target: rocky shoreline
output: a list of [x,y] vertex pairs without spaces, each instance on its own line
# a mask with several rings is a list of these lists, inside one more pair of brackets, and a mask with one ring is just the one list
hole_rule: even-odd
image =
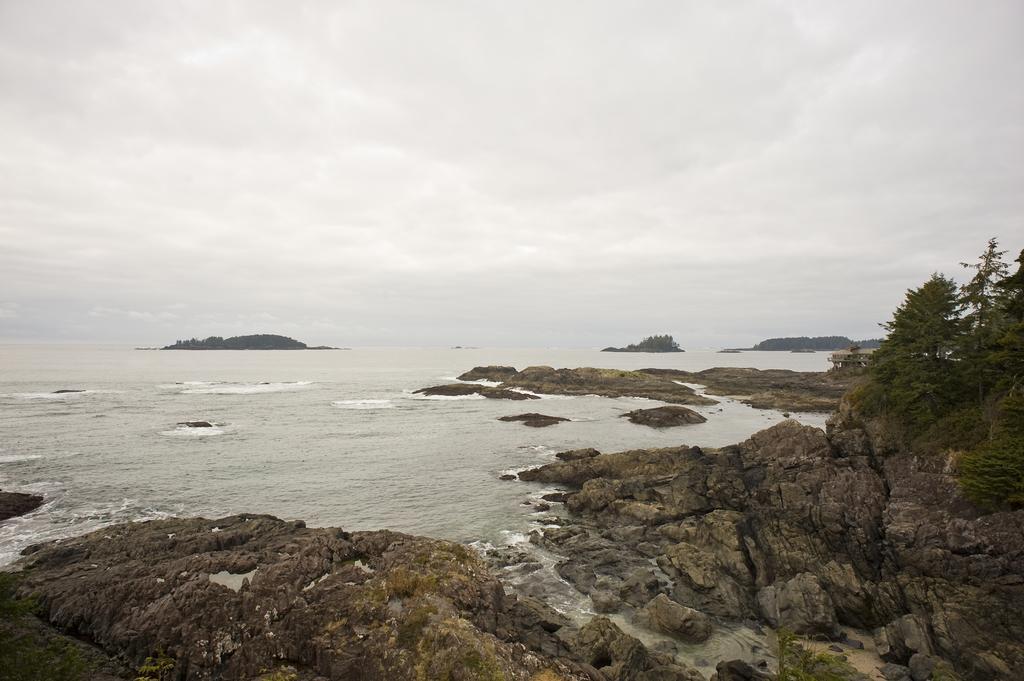
[[[821,641],[826,650],[853,658],[865,645],[882,657],[887,681],[939,679],[944,664],[969,681],[1011,681],[1024,663],[1024,511],[982,515],[960,495],[952,456],[921,457],[897,447],[882,423],[863,419],[845,403],[824,431],[787,420],[739,444],[712,450],[688,446],[603,453],[591,448],[559,452],[555,462],[518,473],[521,484],[538,483],[531,513],[548,513],[525,547],[490,548],[481,554],[459,544],[387,531],[351,532],[258,515],[164,520],[121,525],[27,549],[19,562],[21,595],[35,595],[49,629],[36,623],[33,636],[72,638],[96,646],[96,681],[122,678],[160,649],[176,660],[176,679],[294,679],[471,679],[533,681],[731,681],[773,678],[772,629],[783,628]],[[579,391],[592,370],[486,367],[463,374],[490,381],[503,375],[502,387],[468,386],[523,394],[504,386],[535,379]],[[564,580],[585,603],[572,619],[549,607],[533,576],[543,569]],[[770,390],[796,390],[786,377],[711,369],[702,382],[728,390],[760,380]],[[613,392],[616,381],[645,382],[657,391],[684,379],[680,372],[649,371],[597,376]],[[691,651],[720,639],[723,632],[743,632],[743,651],[706,659]],[[693,420],[684,406],[637,410],[657,428],[663,417]],[[0,503],[35,508],[43,499],[0,491]],[[539,426],[553,417],[532,413],[505,418]],[[850,672],[845,679],[880,678],[869,663],[870,677]]]
[[84,536],[30,548],[20,563],[20,594],[36,598],[42,618],[65,634],[91,643],[106,654],[97,679],[118,679],[116,669],[135,668],[160,651],[174,660],[176,679],[221,679],[370,680],[421,679],[540,681],[702,681],[702,675],[673,661],[670,655],[651,651],[602,616],[579,628],[538,600],[507,593],[477,553],[460,544],[387,531],[349,533],[337,528],[313,528],[267,516],[240,515],[217,519],[172,519],[113,526]]
[[480,366],[457,376],[460,381],[488,381],[498,386],[466,383],[437,386],[416,391],[431,395],[467,395],[472,394],[509,399],[529,399],[530,393],[577,396],[592,395],[607,397],[640,397],[676,404],[701,406],[715,404],[715,400],[699,394],[685,383],[703,385],[707,394],[719,396],[736,396],[744,403],[756,408],[795,412],[832,412],[838,408],[841,397],[859,378],[859,373],[851,371],[806,372],[718,367],[697,372],[669,369],[644,369],[633,371],[591,368],[560,369],[544,366],[529,367],[521,371],[509,366]]

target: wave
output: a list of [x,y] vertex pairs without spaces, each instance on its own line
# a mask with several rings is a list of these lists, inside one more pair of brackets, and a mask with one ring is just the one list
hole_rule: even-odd
[[74,512],[64,507],[64,500],[67,490],[62,483],[45,481],[18,487],[19,491],[36,493],[44,496],[45,502],[42,506],[29,514],[9,519],[0,525],[0,567],[16,560],[24,548],[33,544],[69,538],[112,525],[127,522],[140,522],[167,518],[181,515],[186,511],[182,505],[172,511],[153,507],[131,498],[123,498],[119,504],[115,503],[105,506],[77,506]]
[[454,376],[444,376],[440,379],[453,382],[478,385],[489,387],[497,387],[502,385],[502,382],[498,381],[493,381],[485,379],[480,379],[469,381],[460,379]]
[[340,400],[331,402],[332,406],[342,409],[361,410],[384,409],[390,409],[395,407],[390,399],[357,399],[353,400]]
[[455,396],[435,395],[411,394],[407,397],[411,399],[419,400],[442,401],[478,400],[488,399],[481,394],[459,395]]
[[170,387],[180,389],[179,394],[209,394],[232,395],[243,395],[273,393],[299,390],[311,385],[312,381],[296,381],[290,382],[233,383],[225,382],[195,382],[176,384]]
[[12,393],[7,393],[2,396],[28,400],[54,400],[59,401],[77,398],[87,394],[93,394],[101,392],[111,392],[109,391],[85,390],[61,393],[51,392],[34,392]]
[[0,455],[0,464],[7,463],[11,463],[23,461],[35,460],[43,458],[41,455],[31,455],[27,454],[23,455],[15,455]]

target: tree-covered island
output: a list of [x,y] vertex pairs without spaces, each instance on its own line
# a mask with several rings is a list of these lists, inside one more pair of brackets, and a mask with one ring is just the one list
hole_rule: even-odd
[[845,336],[829,336],[811,337],[801,336],[799,337],[791,337],[769,338],[754,345],[750,350],[757,351],[784,351],[805,350],[824,351],[845,349],[855,345],[865,349],[878,348],[882,339],[853,340]]
[[202,339],[193,338],[185,340],[178,340],[172,345],[164,346],[161,350],[307,350],[338,349],[326,346],[308,346],[304,343],[285,336],[273,334],[255,334],[225,338],[218,336],[213,336]]
[[643,339],[640,343],[634,344],[630,344],[623,348],[609,347],[603,349],[601,352],[685,352],[674,339],[671,335],[653,335]]

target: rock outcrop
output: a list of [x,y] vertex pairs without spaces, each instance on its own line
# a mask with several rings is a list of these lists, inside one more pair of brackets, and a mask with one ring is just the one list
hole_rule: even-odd
[[692,446],[575,457],[519,473],[520,479],[574,487],[565,504],[577,519],[533,535],[530,540],[566,557],[556,568],[560,575],[609,611],[623,604],[647,611],[639,618],[662,632],[665,626],[652,615],[650,605],[671,603],[729,621],[758,620],[814,636],[840,638],[839,624],[874,630],[877,648],[885,660],[905,667],[916,654],[950,662],[966,679],[1011,681],[1024,664],[1024,511],[983,515],[962,498],[955,480],[955,460],[950,457],[922,457],[894,449],[882,430],[845,410],[835,417],[828,433],[787,420],[739,444],[710,452]]
[[487,366],[478,366],[458,376],[458,380],[467,381],[473,381],[484,380],[501,382],[513,376],[518,372],[514,367],[508,366],[491,365]]
[[743,402],[756,408],[800,412],[833,412],[838,408],[841,397],[859,378],[856,373],[827,371],[823,372],[804,372],[776,369],[762,370],[750,368],[716,367],[698,372],[691,372],[669,369],[643,369],[642,372],[683,382],[704,385],[708,394],[740,397]]
[[517,415],[500,417],[497,420],[505,422],[520,422],[529,427],[546,427],[558,424],[558,423],[570,421],[568,418],[552,416],[538,413],[525,413]]
[[174,658],[176,680],[253,679],[276,669],[294,669],[302,678],[382,680],[425,679],[559,679],[573,681],[595,678],[571,658],[570,643],[557,635],[567,622],[542,604],[508,597],[475,553],[461,545],[385,531],[348,533],[336,528],[313,529],[267,516],[234,516],[217,520],[173,519],[115,526],[57,544],[33,547],[22,561],[22,594],[35,594],[45,620],[137,666],[159,649]]
[[491,399],[526,400],[540,399],[536,396],[523,392],[515,391],[499,387],[493,387],[477,384],[461,383],[459,384],[448,384],[424,388],[414,391],[414,394],[422,394],[426,396],[461,397],[478,395]]
[[44,502],[44,498],[39,495],[15,492],[6,492],[0,491],[0,521],[30,513],[40,507]]
[[572,395],[576,396],[595,395],[606,397],[642,397],[675,404],[704,405],[715,404],[714,400],[699,395],[691,388],[681,385],[671,378],[641,372],[599,368],[556,369],[546,366],[536,366],[527,368],[503,380],[503,387],[516,387],[543,394]]
[[675,427],[706,422],[706,418],[692,409],[675,405],[635,410],[622,414],[622,417],[628,418],[632,423],[657,428]]
[[[459,380],[474,381],[483,380],[501,382],[500,386],[489,390],[496,391],[512,388],[518,388],[541,394],[580,396],[593,395],[615,398],[622,397],[641,397],[679,405],[712,405],[715,400],[699,394],[684,383],[705,385],[708,394],[739,397],[742,401],[756,408],[801,412],[831,412],[837,408],[842,395],[858,378],[855,373],[837,372],[800,372],[785,370],[761,370],[749,368],[714,368],[698,372],[690,372],[672,369],[645,369],[634,371],[586,367],[573,369],[535,366],[518,371],[508,366],[476,367],[459,376]],[[450,395],[484,394],[484,386],[457,384],[422,389],[425,394]]]

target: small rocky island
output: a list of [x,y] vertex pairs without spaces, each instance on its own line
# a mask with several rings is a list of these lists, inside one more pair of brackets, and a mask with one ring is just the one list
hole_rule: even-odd
[[632,423],[657,428],[675,427],[706,422],[706,418],[698,413],[686,407],[674,405],[634,410],[620,415],[629,419]]
[[685,352],[673,338],[671,335],[654,335],[646,338],[639,343],[631,344],[621,348],[609,347],[602,349],[602,352],[641,352],[654,353],[677,352]]
[[289,337],[275,334],[254,334],[225,338],[218,336],[211,336],[204,339],[193,338],[186,340],[178,340],[172,345],[164,346],[161,350],[332,350],[337,348],[326,346],[308,346],[304,343]]

